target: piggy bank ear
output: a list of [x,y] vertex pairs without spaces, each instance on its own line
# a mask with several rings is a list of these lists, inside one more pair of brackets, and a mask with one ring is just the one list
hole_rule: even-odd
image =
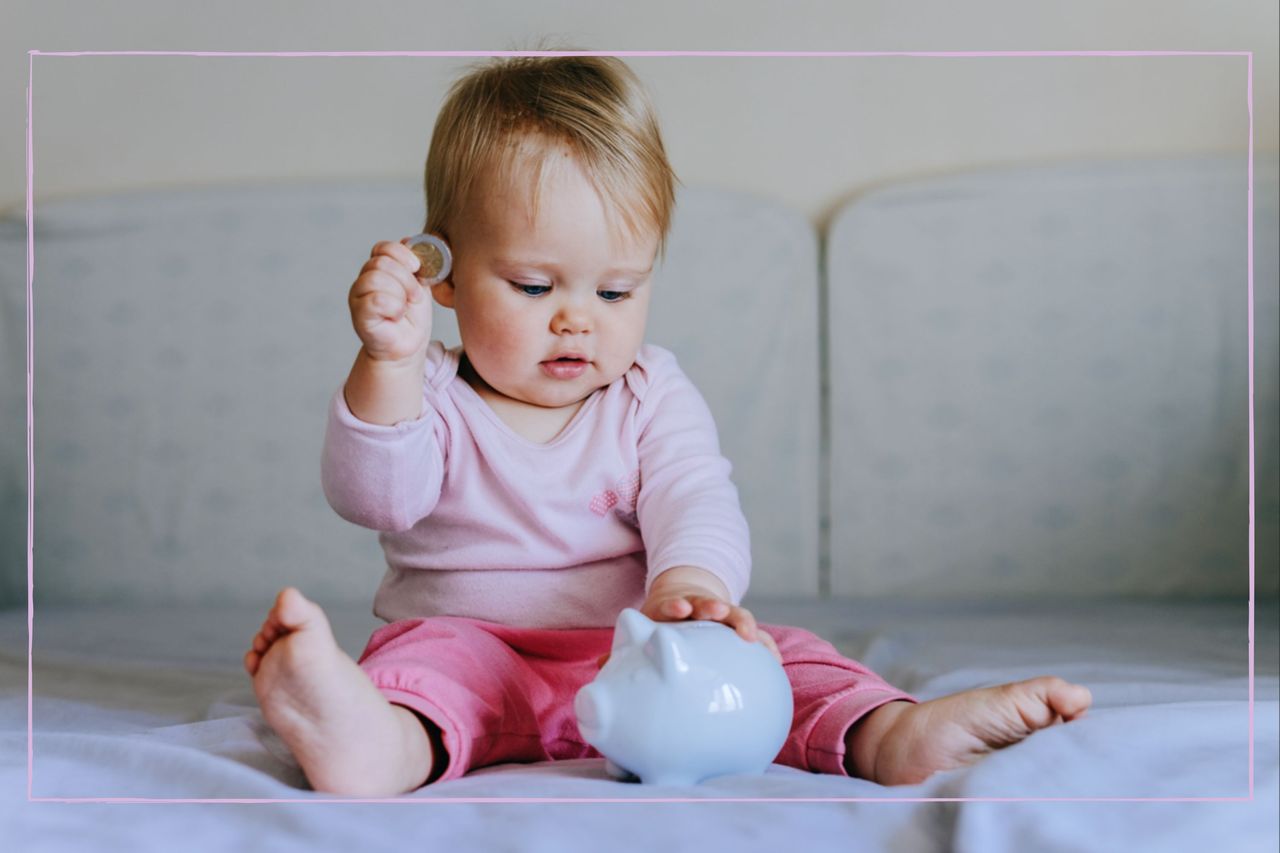
[[669,681],[689,670],[687,649],[682,638],[676,630],[666,627],[656,627],[651,638],[645,647],[645,656],[650,659],[662,680]]
[[644,643],[654,631],[655,623],[633,608],[626,608],[621,613],[616,624],[614,637],[610,653],[615,653],[625,647]]

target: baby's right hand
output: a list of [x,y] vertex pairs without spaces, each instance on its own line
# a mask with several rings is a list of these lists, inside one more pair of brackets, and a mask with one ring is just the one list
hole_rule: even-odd
[[369,357],[381,361],[401,361],[425,351],[430,338],[432,317],[432,301],[428,292],[414,275],[421,265],[419,259],[402,243],[383,241],[374,245],[369,261],[363,266],[349,293],[349,304],[353,326]]

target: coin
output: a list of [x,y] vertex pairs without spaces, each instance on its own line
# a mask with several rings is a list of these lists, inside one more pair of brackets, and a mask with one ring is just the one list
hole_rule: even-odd
[[444,280],[451,270],[451,254],[447,244],[435,235],[423,233],[410,238],[406,244],[422,263],[415,275],[427,284],[432,284]]
[[420,271],[424,276],[430,278],[436,276],[443,265],[443,256],[439,249],[431,243],[420,243],[412,246],[411,251],[418,257],[422,264]]

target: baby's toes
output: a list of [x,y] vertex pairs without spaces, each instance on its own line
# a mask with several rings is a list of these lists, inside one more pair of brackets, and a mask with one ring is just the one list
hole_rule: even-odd
[[283,636],[311,625],[327,624],[322,609],[315,603],[306,598],[300,591],[292,587],[286,587],[279,593],[262,629],[262,633],[270,644]]
[[1056,677],[1049,677],[1050,683],[1047,695],[1049,705],[1063,720],[1068,721],[1078,718],[1084,714],[1092,704],[1092,693],[1086,686],[1071,683]]
[[1054,676],[1044,676],[1003,686],[1012,693],[1015,706],[1029,733],[1078,716],[1090,705],[1091,697],[1087,689]]
[[255,646],[260,639],[268,646],[285,633],[288,631],[285,627],[275,616],[274,609],[267,617],[262,624],[255,638]]
[[282,625],[286,630],[298,627],[310,617],[314,604],[304,597],[300,591],[292,587],[285,587],[278,595],[272,614]]
[[289,632],[288,628],[277,619],[274,610],[268,616],[251,642],[251,648],[261,655],[265,653],[276,641]]
[[266,623],[252,639],[249,648],[243,656],[243,664],[250,677],[255,675],[263,657],[274,641],[273,637],[268,634]]

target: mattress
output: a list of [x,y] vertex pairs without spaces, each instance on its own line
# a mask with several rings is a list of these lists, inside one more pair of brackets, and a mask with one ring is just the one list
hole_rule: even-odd
[[[5,787],[0,823],[22,850],[337,850],[399,847],[536,851],[761,849],[791,846],[922,851],[1128,850],[1275,850],[1280,772],[1276,602],[1257,603],[1251,706],[1248,602],[1125,600],[1061,602],[819,601],[749,600],[761,622],[807,626],[921,699],[1042,674],[1056,674],[1091,687],[1096,704],[1083,719],[1043,731],[970,767],[942,773],[917,786],[887,788],[862,780],[817,775],[777,765],[761,776],[729,776],[687,788],[622,783],[608,779],[601,759],[496,766],[386,802],[353,802],[312,792],[282,744],[265,727],[239,659],[263,616],[264,607],[38,606],[34,620],[31,777],[28,791],[27,612],[0,612],[0,783]],[[363,603],[327,606],[340,644],[355,655],[377,623]]]

